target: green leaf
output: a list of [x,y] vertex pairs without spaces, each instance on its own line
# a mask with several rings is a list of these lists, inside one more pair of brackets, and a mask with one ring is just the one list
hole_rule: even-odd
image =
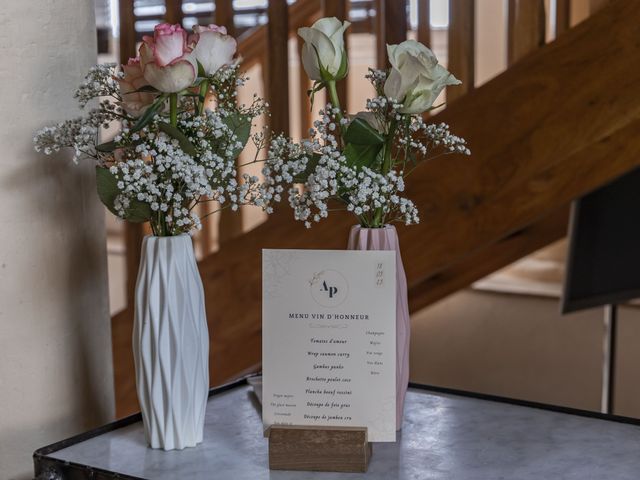
[[382,145],[384,142],[384,137],[374,128],[361,118],[356,118],[349,124],[344,137],[345,142],[357,145]]
[[320,159],[320,155],[314,153],[308,161],[305,170],[295,176],[293,182],[296,183],[305,183],[308,179],[309,175],[311,175],[315,170]]
[[206,78],[208,76],[203,66],[200,61],[196,61],[197,63],[198,77],[202,77]]
[[348,162],[351,166],[362,167],[372,167],[378,156],[378,155],[382,148],[382,144],[374,145],[359,145],[351,143],[345,147],[344,152],[343,152]]
[[151,122],[155,116],[161,109],[164,105],[166,97],[165,95],[161,95],[152,105],[147,108],[143,114],[138,120],[131,130],[134,132],[139,131]]
[[132,200],[130,206],[126,212],[126,220],[133,223],[143,223],[149,221],[152,215],[152,211],[148,203],[135,200]]
[[[114,206],[115,199],[119,195],[120,191],[117,186],[117,179],[106,167],[96,167],[96,181],[98,196],[102,202],[112,214],[119,216]],[[150,207],[147,203],[135,200],[132,200],[129,208],[127,209],[125,219],[134,223],[142,223],[147,221],[151,218],[152,212]]]
[[155,93],[159,93],[159,91],[154,87],[150,85],[144,85],[133,92],[144,92]]
[[119,193],[117,186],[117,179],[107,168],[101,167],[96,167],[96,178],[97,192],[100,199],[110,212],[117,216],[118,215],[114,207],[114,202],[116,197]]
[[185,134],[176,127],[168,123],[164,122],[158,122],[158,128],[178,141],[181,148],[184,152],[192,156],[197,156],[197,151],[195,147],[189,140]]
[[312,111],[313,110],[315,94],[316,93],[320,91],[324,88],[325,88],[325,84],[323,82],[319,81],[314,81],[314,82],[311,89],[307,91],[307,95],[310,99],[310,111]]
[[117,147],[118,147],[116,142],[115,141],[111,141],[109,142],[103,143],[95,147],[98,152],[107,153],[113,152]]
[[224,118],[223,121],[232,132],[233,132],[237,139],[242,145],[241,147],[234,149],[232,156],[236,157],[241,153],[249,139],[251,132],[251,119],[249,116],[237,113],[235,113]]

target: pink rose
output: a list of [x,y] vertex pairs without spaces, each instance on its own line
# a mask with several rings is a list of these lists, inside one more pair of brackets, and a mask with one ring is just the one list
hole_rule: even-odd
[[143,75],[139,58],[130,58],[127,64],[122,66],[122,71],[125,77],[117,77],[119,83],[122,100],[122,108],[130,115],[136,118],[143,114],[147,107],[152,104],[157,94],[150,92],[138,92],[137,90],[149,84]]
[[140,48],[140,58],[142,70],[145,79],[158,90],[164,93],[175,93],[191,86],[197,75],[197,66],[194,54],[191,47],[187,44],[187,32],[179,25],[164,24],[156,25],[153,38],[147,36],[143,37],[143,42]]
[[227,34],[226,27],[212,25],[206,26],[194,26],[194,34],[189,38],[189,43],[195,43],[195,47],[194,51],[197,60],[203,67],[207,75],[214,75],[223,65],[233,65],[235,62],[234,58],[237,48],[237,43],[235,39]]

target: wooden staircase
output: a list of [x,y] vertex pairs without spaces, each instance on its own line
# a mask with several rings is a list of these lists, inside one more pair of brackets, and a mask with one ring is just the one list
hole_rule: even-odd
[[[457,99],[431,120],[448,123],[471,144],[472,157],[446,156],[420,166],[408,183],[408,195],[421,208],[422,224],[399,230],[409,287],[410,309],[417,311],[565,235],[570,202],[640,165],[640,95],[636,94],[640,79],[640,70],[630,67],[640,60],[640,41],[637,34],[640,12],[633,0],[615,0],[580,24],[566,31],[555,41],[545,45],[539,28],[509,42],[513,65],[491,81]],[[309,230],[293,220],[288,208],[281,208],[267,222],[223,245],[219,252],[207,256],[199,265],[205,288],[211,343],[210,367],[212,384],[219,384],[241,374],[259,369],[261,356],[261,248],[345,248],[348,229],[353,223],[352,216],[336,214]],[[136,404],[130,344],[132,312],[130,308],[112,318],[118,415],[130,412]],[[450,68],[458,77],[473,76],[473,55],[455,55],[455,49],[469,44],[469,31],[463,30],[450,31]],[[539,24],[540,9],[529,6],[540,1],[510,1],[514,23],[527,18]],[[267,32],[255,32],[245,52],[264,44]],[[303,11],[307,16],[320,15],[320,2],[296,2],[318,8]],[[456,16],[456,7],[467,8],[469,1],[451,0],[451,15]],[[293,27],[294,11],[291,6],[290,20]]]

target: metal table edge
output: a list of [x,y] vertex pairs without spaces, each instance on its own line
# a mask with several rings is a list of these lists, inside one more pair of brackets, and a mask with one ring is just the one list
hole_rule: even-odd
[[502,396],[438,386],[410,382],[408,387],[435,393],[439,393],[488,401],[509,404],[524,407],[589,418],[640,426],[640,418],[636,418],[600,412],[550,404]]
[[[34,471],[37,479],[49,480],[68,479],[73,480],[87,477],[78,475],[89,474],[92,479],[99,480],[115,478],[125,480],[146,480],[146,479],[66,461],[50,457],[50,454],[98,436],[136,423],[142,420],[142,415],[138,412],[110,423],[40,448],[33,453]],[[218,387],[210,388],[209,397],[213,396],[238,387],[247,384],[247,379],[256,375],[252,374],[238,379]]]
[[[147,480],[142,478],[128,475],[52,458],[50,454],[108,432],[139,422],[142,418],[140,412],[102,426],[38,449],[33,453],[34,469],[38,479],[48,480],[67,479],[72,480],[86,478],[91,478],[97,480],[118,479],[127,480]],[[596,419],[640,426],[640,419],[586,410],[482,393],[411,382],[408,387],[419,390],[507,404]],[[255,375],[248,375],[230,383],[210,389],[209,397],[213,396],[238,387],[247,384],[247,379]]]

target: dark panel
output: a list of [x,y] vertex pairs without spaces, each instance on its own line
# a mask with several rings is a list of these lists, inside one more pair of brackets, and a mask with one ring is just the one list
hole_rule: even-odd
[[640,296],[640,169],[636,169],[622,177],[575,202],[572,214],[571,233],[567,272],[562,309],[563,313],[613,303],[621,303]]

